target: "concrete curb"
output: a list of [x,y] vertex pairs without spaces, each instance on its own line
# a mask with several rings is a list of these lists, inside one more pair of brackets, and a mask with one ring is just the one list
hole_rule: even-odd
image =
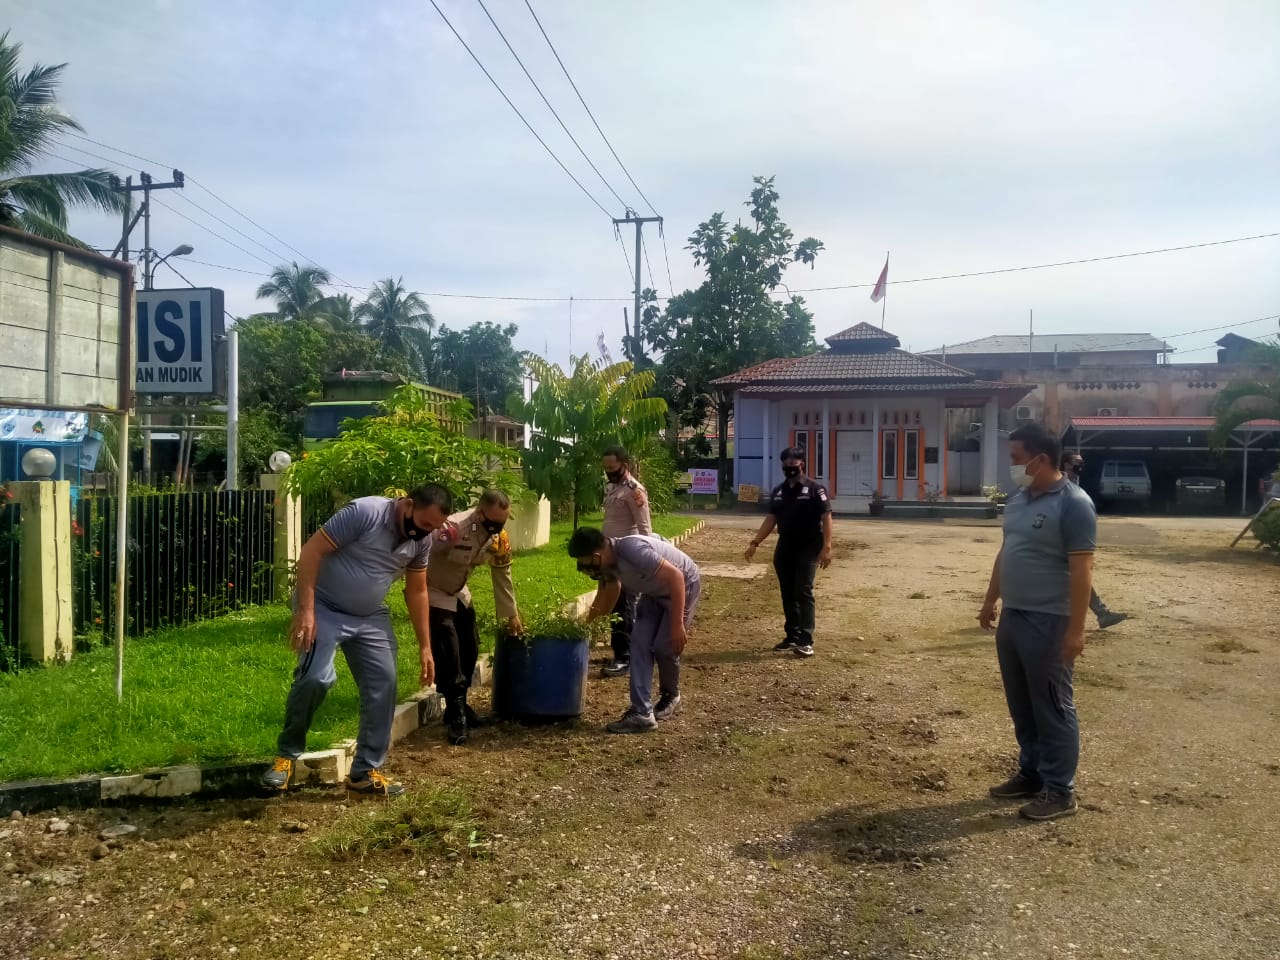
[[[259,795],[264,791],[259,783],[266,761],[224,764],[184,765],[152,769],[128,774],[90,775],[66,779],[43,779],[0,784],[0,818],[16,810],[26,814],[56,807],[64,809],[92,807],[110,803],[195,796],[218,797]],[[337,785],[348,775],[355,750],[355,740],[347,740],[327,750],[304,753],[296,763],[294,784]],[[392,730],[392,742],[397,742],[422,727],[443,717],[443,701],[433,691],[422,691],[396,707]]]
[[[56,807],[64,809],[92,807],[111,803],[196,796],[213,797],[260,795],[263,789],[258,782],[266,761],[225,764],[183,765],[145,770],[128,774],[92,775],[63,779],[43,779],[0,784],[0,817],[6,817],[15,810],[27,814]],[[348,775],[355,750],[355,740],[347,740],[327,750],[304,753],[296,763],[294,784],[337,785]],[[435,692],[424,689],[396,707],[392,728],[392,743],[398,742],[418,729],[443,718],[443,701]],[[492,681],[491,657],[485,656],[479,662],[472,680],[474,686],[490,686]],[[589,608],[595,592],[583,594],[570,604],[574,616],[582,616]],[[671,540],[678,547],[705,527],[706,520],[700,520],[691,528]]]

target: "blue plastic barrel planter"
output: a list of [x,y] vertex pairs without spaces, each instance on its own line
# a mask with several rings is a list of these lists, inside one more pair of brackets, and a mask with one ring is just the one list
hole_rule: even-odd
[[498,716],[508,720],[549,721],[576,718],[583,712],[585,690],[589,659],[589,641],[581,637],[534,636],[512,637],[499,633],[493,660],[493,708]]

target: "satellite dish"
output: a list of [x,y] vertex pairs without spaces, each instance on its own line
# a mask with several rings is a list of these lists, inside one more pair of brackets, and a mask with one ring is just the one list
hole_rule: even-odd
[[287,452],[277,450],[271,454],[268,461],[270,470],[274,473],[281,473],[288,469],[292,462],[292,458]]

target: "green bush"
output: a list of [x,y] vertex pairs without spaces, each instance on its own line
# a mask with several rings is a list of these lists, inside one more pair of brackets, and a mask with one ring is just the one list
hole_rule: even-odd
[[636,474],[648,491],[651,513],[656,514],[664,514],[672,511],[675,503],[675,488],[677,472],[674,460],[666,446],[656,438],[647,438],[633,453],[636,463]]
[[1273,550],[1280,551],[1280,507],[1273,507],[1255,521],[1252,528],[1254,536],[1265,546]]

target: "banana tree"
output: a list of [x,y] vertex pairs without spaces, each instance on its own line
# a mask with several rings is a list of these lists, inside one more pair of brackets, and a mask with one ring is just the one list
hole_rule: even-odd
[[528,400],[514,395],[507,404],[510,415],[533,427],[529,448],[521,452],[528,485],[558,508],[571,504],[575,530],[583,510],[598,505],[601,489],[600,459],[606,446],[618,443],[630,448],[662,430],[666,424],[666,401],[648,395],[656,383],[653,370],[635,372],[630,362],[598,365],[586,355],[572,358],[572,373],[527,352],[523,357],[524,368],[536,385]]

